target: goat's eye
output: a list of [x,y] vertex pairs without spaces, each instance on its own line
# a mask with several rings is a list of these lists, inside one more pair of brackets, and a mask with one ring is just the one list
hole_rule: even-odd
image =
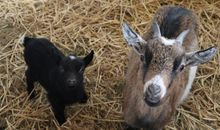
[[180,65],[180,66],[179,70],[182,71],[184,69],[184,65]]
[[154,58],[153,63],[157,64],[157,60],[155,59]]

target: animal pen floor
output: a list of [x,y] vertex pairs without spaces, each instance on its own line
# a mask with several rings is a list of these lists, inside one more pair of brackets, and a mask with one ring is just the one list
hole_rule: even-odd
[[[204,0],[165,0],[167,1],[160,0],[103,0],[0,0],[0,101],[0,129],[17,130],[28,130],[32,129],[43,130],[43,129],[50,130],[60,129],[75,130],[119,130],[123,128],[122,107],[121,109],[123,81],[126,71],[127,57],[129,50],[122,36],[121,29],[122,22],[127,21],[134,29],[143,34],[147,28],[156,11],[160,6],[169,4],[180,5],[188,8],[194,11],[197,15],[200,21],[200,31],[199,40],[201,48],[206,48],[215,44],[220,47],[220,0],[212,0],[208,1]],[[20,37],[25,33],[30,36],[42,36],[49,39],[60,49],[66,54],[73,53],[79,55],[84,55],[93,50],[95,51],[95,58],[92,65],[86,71],[86,90],[89,94],[90,98],[87,104],[77,104],[69,106],[66,110],[68,121],[61,127],[57,124],[45,95],[45,91],[36,83],[37,96],[36,100],[32,101],[27,100],[28,96],[25,90],[26,86],[24,72],[26,68],[23,57],[23,47],[20,43]],[[210,63],[200,66],[189,98],[179,107],[171,123],[165,127],[166,130],[214,130],[220,128],[220,67],[219,63],[220,59],[220,50]]]

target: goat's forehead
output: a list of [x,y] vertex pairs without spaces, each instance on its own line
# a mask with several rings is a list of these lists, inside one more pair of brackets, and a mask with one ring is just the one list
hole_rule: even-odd
[[68,57],[72,60],[76,59],[76,56],[72,55],[71,55]]
[[150,50],[154,55],[154,56],[158,57],[162,57],[163,58],[168,56],[169,57],[173,57],[171,56],[178,54],[176,53],[182,52],[178,50],[181,48],[179,48],[174,45],[164,45],[161,41],[157,40],[153,41],[151,41],[148,45]]
[[157,41],[150,41],[152,42],[148,44],[148,49],[146,49],[146,51],[150,51],[151,52],[153,57],[152,58],[153,62],[151,62],[154,67],[159,69],[163,69],[164,67],[168,67],[172,66],[173,63],[175,59],[178,55],[182,55],[182,53],[185,52],[181,49],[183,48],[180,48],[174,45],[165,45],[160,43],[162,42],[155,40]]
[[83,62],[81,58],[76,57],[72,55],[70,56],[69,56],[66,58],[65,59],[63,63],[64,65],[68,67],[81,66],[83,65]]

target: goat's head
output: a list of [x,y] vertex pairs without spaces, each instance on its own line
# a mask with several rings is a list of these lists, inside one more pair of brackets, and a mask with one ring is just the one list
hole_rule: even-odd
[[150,106],[157,106],[161,104],[169,95],[170,86],[177,75],[183,71],[185,67],[194,66],[204,63],[208,61],[213,57],[216,52],[217,48],[216,47],[212,47],[205,50],[187,53],[182,45],[184,39],[190,30],[186,30],[179,34],[179,36],[175,39],[168,39],[162,36],[161,37],[160,29],[157,23],[155,22],[152,27],[153,32],[153,36],[151,40],[146,41],[139,35],[131,29],[128,25],[124,23],[122,27],[123,35],[127,42],[140,57],[141,65],[140,70],[136,73],[140,73],[141,79],[143,83],[143,97],[144,101]]
[[83,74],[85,69],[89,64],[92,61],[94,53],[92,50],[88,55],[83,58],[77,57],[73,55],[65,56],[67,57],[62,58],[59,64],[59,70],[61,74],[62,81],[64,81],[65,87],[70,88],[77,88],[78,86],[82,86],[83,80]]

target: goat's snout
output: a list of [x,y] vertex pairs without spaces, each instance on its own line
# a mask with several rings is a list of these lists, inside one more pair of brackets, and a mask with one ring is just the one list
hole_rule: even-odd
[[161,89],[159,85],[155,85],[151,84],[150,86],[149,84],[148,91],[150,95],[158,95],[161,91]]
[[148,86],[147,90],[144,95],[144,101],[150,106],[156,106],[160,103],[161,95],[161,87],[158,85],[157,85],[152,84]]
[[72,78],[68,79],[67,78],[67,83],[69,87],[75,87],[76,83],[77,85],[77,80]]

